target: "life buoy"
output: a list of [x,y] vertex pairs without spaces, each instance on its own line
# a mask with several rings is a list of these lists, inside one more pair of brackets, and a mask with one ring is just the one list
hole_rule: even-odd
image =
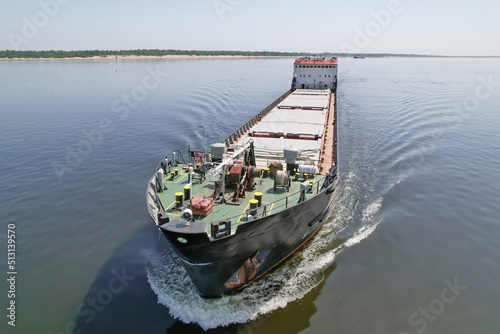
[[194,160],[197,162],[201,162],[203,158],[204,157],[200,154],[202,153],[196,152],[194,155]]

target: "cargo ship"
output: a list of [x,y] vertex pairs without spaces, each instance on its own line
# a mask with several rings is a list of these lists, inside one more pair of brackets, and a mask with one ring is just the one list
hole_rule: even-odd
[[188,147],[185,152],[173,150],[161,160],[147,187],[147,206],[150,217],[178,255],[198,292],[203,298],[217,298],[243,288],[277,266],[308,242],[330,216],[338,182],[337,163],[337,101],[336,96],[338,65],[337,58],[310,56],[296,59],[293,65],[294,70],[291,88],[226,138],[210,145],[210,150],[196,151]]

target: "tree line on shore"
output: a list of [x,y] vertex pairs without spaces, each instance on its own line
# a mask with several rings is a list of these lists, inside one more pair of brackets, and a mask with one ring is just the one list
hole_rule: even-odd
[[[53,50],[34,51],[26,50],[0,50],[0,58],[73,58],[77,57],[82,58],[116,56],[159,56],[178,55],[201,56],[288,56],[297,57],[311,54],[307,52],[287,52],[265,51],[234,51],[190,50],[158,49],[137,49],[133,50],[77,50],[73,51]],[[410,54],[383,54],[361,53],[354,54],[346,53],[319,53],[318,56],[361,57],[448,57],[444,56]],[[466,58],[468,57],[454,56],[457,58]],[[479,57],[482,58],[498,58],[496,57]]]
[[222,55],[227,56],[299,56],[303,53],[289,52],[259,51],[215,51],[193,50],[176,50],[170,49],[166,50],[156,49],[137,49],[135,50],[82,50],[70,51],[54,50],[38,51],[10,50],[0,51],[0,58],[72,58],[77,57],[86,58],[93,57],[122,56],[157,56],[180,55],[203,56],[218,56]]

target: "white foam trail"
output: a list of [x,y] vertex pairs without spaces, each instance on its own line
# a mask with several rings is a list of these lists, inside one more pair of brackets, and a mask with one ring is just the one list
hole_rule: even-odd
[[[332,218],[328,220],[313,240],[303,249],[271,273],[252,283],[242,291],[230,296],[224,296],[218,299],[203,299],[197,293],[180,260],[167,245],[163,253],[151,255],[146,266],[149,281],[153,291],[157,294],[159,302],[167,307],[171,315],[185,323],[196,323],[206,330],[235,323],[244,323],[255,319],[259,316],[284,307],[289,303],[306,295],[324,279],[324,270],[334,263],[335,255],[339,249],[357,244],[370,235],[375,229],[379,221],[377,215],[382,205],[382,197],[372,201],[360,212],[356,214],[356,208],[362,205],[354,194],[359,194],[358,178],[351,172],[346,180],[333,209]],[[343,231],[349,225],[361,224],[360,228],[353,227],[354,231]],[[344,242],[339,241],[339,234],[349,233],[348,238]]]
[[367,206],[363,212],[363,216],[362,218],[363,222],[368,222],[373,221],[374,217],[375,217],[376,213],[378,213],[382,205],[382,197],[381,197],[379,198],[378,198]]
[[376,224],[375,224],[371,226],[366,226],[361,229],[351,238],[346,241],[343,245],[343,246],[347,248],[357,244],[368,237],[376,228],[378,224],[377,222]]
[[362,215],[362,222],[365,224],[338,248],[347,248],[358,244],[369,236],[375,230],[379,223],[381,219],[376,215],[379,213],[382,206],[382,202],[383,198],[381,197],[371,203],[363,210]]
[[244,323],[254,319],[258,316],[286,306],[290,302],[301,298],[309,291],[320,283],[322,279],[321,272],[334,262],[334,250],[323,255],[305,262],[306,255],[301,253],[297,254],[286,264],[280,267],[272,273],[252,283],[244,290],[236,294],[215,299],[204,299],[199,296],[178,258],[171,252],[166,252],[158,257],[150,257],[147,266],[148,278],[153,290],[158,296],[159,303],[167,306],[171,315],[185,323],[198,323],[204,330],[236,323]]

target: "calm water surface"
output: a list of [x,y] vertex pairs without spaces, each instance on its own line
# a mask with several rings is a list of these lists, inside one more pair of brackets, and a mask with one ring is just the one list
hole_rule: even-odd
[[149,219],[145,204],[145,185],[164,153],[174,148],[185,149],[189,144],[202,150],[205,121],[209,144],[230,133],[290,87],[293,59],[232,59],[92,61],[0,61],[0,257],[0,271],[7,276],[7,224],[15,224],[17,237],[16,328],[7,325],[7,280],[0,280],[1,333],[203,333],[363,333],[499,333],[500,229],[497,216],[500,209],[500,62],[496,60],[456,59],[339,59],[339,135],[341,187],[332,218],[308,246],[280,268],[237,295],[209,301],[199,298],[182,268]]

